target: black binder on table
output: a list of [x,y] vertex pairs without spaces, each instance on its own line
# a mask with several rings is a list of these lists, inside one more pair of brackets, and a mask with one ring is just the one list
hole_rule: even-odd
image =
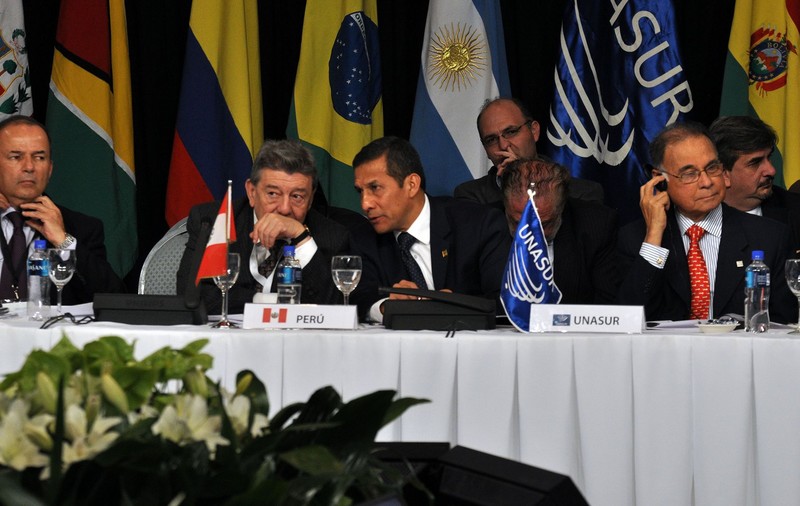
[[398,330],[442,330],[446,331],[495,329],[495,301],[481,297],[447,292],[420,289],[380,287],[379,292],[384,294],[395,293],[420,297],[422,300],[388,300],[383,304],[384,310],[383,323],[386,328]]

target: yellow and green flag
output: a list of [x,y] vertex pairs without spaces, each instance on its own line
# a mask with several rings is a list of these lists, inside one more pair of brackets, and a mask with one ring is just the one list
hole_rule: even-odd
[[51,139],[54,169],[47,191],[56,203],[103,220],[108,260],[118,275],[123,276],[130,270],[137,256],[136,195],[134,160],[131,84],[125,9],[125,0],[61,0],[46,120]]
[[798,119],[800,115],[800,62],[798,58],[800,15],[800,0],[737,0],[728,47],[729,51],[725,69],[720,115],[749,115],[757,117],[773,127],[780,137],[772,161],[778,171],[775,180],[777,184],[789,185],[800,178],[800,136],[797,132]]
[[353,187],[352,160],[361,148],[372,140],[383,136],[383,121],[381,77],[378,38],[376,0],[348,0],[333,2],[326,0],[308,0],[306,4],[301,50],[287,132],[287,137],[300,139],[313,152],[319,173],[321,187],[332,205],[359,210],[359,198]]

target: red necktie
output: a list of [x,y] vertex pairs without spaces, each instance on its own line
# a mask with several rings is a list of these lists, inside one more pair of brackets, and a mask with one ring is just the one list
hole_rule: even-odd
[[690,319],[707,319],[709,314],[710,294],[710,287],[707,267],[699,246],[699,240],[706,231],[698,225],[693,225],[686,231],[686,235],[690,238],[690,243],[687,257],[690,277],[691,293],[691,308]]

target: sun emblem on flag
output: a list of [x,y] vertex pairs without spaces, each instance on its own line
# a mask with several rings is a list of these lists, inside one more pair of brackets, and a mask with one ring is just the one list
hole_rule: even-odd
[[786,72],[788,64],[788,57],[790,53],[797,54],[797,47],[783,34],[770,27],[761,27],[751,35],[752,43],[749,52],[749,77],[750,85],[754,84],[759,95],[763,96],[786,85]]
[[448,89],[452,91],[460,90],[469,86],[482,75],[486,68],[487,48],[486,41],[477,29],[471,26],[458,24],[454,27],[451,22],[450,26],[441,26],[431,38],[429,49],[429,79],[441,89]]

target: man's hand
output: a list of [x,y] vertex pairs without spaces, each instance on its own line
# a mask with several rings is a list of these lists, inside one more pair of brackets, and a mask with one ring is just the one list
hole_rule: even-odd
[[[402,280],[392,286],[395,288],[408,288],[415,289],[419,288],[414,282],[407,280]],[[407,295],[394,293],[390,293],[389,299],[406,300],[417,300],[420,299],[416,296]]]
[[291,217],[284,216],[276,213],[269,213],[261,217],[254,226],[250,236],[254,244],[260,243],[270,249],[278,239],[289,240],[295,238],[304,232],[305,228],[303,224]]
[[31,202],[21,204],[20,209],[24,218],[29,226],[40,233],[47,241],[54,245],[60,245],[66,240],[66,233],[62,215],[59,209],[49,197],[43,195]]
[[666,176],[659,175],[652,178],[640,188],[640,205],[646,225],[647,230],[644,242],[660,247],[663,235],[667,222],[667,217],[666,212],[669,208],[670,204],[668,193],[665,191],[655,191],[655,185],[662,181],[666,180]]
[[502,157],[502,161],[497,165],[497,176],[501,176],[507,165],[519,158],[519,155],[512,150],[513,146],[509,144],[506,150],[502,150],[497,153]]

